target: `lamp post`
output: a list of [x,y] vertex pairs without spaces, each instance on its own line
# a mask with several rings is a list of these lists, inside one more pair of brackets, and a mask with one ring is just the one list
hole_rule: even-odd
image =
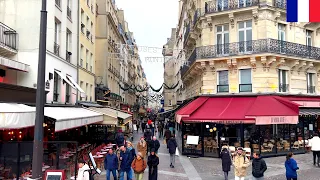
[[45,80],[46,58],[46,45],[47,23],[47,13],[46,8],[47,4],[47,0],[42,0],[41,18],[40,23],[40,31],[39,48],[38,71],[37,82],[36,105],[36,117],[35,121],[34,140],[33,147],[32,170],[32,179],[40,179],[42,176],[43,151],[43,128],[44,116],[45,94]]

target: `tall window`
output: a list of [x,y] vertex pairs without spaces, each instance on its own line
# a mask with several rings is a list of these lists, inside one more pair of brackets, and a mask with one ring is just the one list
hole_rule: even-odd
[[69,84],[67,82],[66,85],[66,98],[65,102],[68,103],[70,103],[70,96],[71,92],[70,94],[71,89]]
[[251,78],[252,80],[251,73],[251,69],[240,69],[239,72],[240,76],[239,77],[240,84],[239,85],[239,92],[252,92],[252,85]]
[[88,71],[89,67],[90,56],[88,48],[86,51],[86,68]]
[[239,42],[239,51],[242,52],[252,51],[252,22],[251,20],[249,21],[239,22],[238,24]]
[[[81,89],[84,89],[84,82],[82,81],[80,81],[80,85]],[[80,96],[81,101],[82,99],[82,97]]]
[[92,92],[94,91],[93,86],[94,85],[90,85],[90,101],[92,101]]
[[86,89],[85,87],[86,91],[86,96],[85,100],[87,101],[88,100],[87,96],[88,98],[88,86],[89,86],[87,82],[86,85]]
[[217,47],[217,54],[228,54],[229,52],[229,26],[228,24],[226,25],[222,25],[216,26],[216,31]]
[[67,15],[71,20],[72,15],[71,17],[72,12],[71,9],[72,5],[71,0],[67,0]]
[[83,67],[83,55],[84,51],[84,47],[81,43],[80,50],[80,66]]
[[280,51],[281,53],[285,53],[286,51],[284,50],[286,50],[285,46],[286,48],[285,40],[286,42],[286,25],[282,24],[279,23],[278,26],[278,35],[279,45]]
[[218,77],[217,77],[218,79],[217,92],[229,92],[229,87],[228,76],[228,72],[227,70],[225,71],[218,71]]
[[278,73],[279,83],[279,92],[288,92],[289,87],[288,80],[288,71],[286,70],[279,69]]
[[93,44],[93,38],[94,40],[93,33],[93,28],[94,30],[93,26],[93,22],[91,22],[91,26],[90,30],[91,34],[90,39],[91,37],[91,41]]
[[91,52],[90,57],[90,72],[93,72],[93,60],[94,62],[93,58],[93,54]]
[[70,32],[67,28],[66,39],[66,59],[69,63],[71,59],[71,55],[72,53],[71,54],[72,43],[71,45],[72,39],[72,35],[71,30]]
[[252,1],[254,0],[239,0],[239,8],[244,7],[248,7],[252,5]]
[[58,57],[60,54],[60,38],[61,26],[60,22],[55,21],[55,27],[54,42],[54,55],[55,53]]
[[55,71],[54,73],[54,77],[53,92],[53,100],[54,102],[58,102],[60,85],[59,80],[59,76]]
[[306,45],[308,46],[312,46],[312,31],[308,30],[306,30]]
[[315,93],[315,81],[314,83],[315,78],[315,74],[313,73],[307,73],[307,89],[308,93]]

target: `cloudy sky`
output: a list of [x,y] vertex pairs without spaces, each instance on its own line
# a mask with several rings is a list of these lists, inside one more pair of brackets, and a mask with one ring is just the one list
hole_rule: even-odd
[[[163,65],[162,52],[162,47],[166,42],[167,38],[169,38],[171,34],[171,28],[175,28],[178,21],[178,8],[179,0],[116,0],[116,6],[120,9],[124,9],[125,18],[129,25],[129,30],[134,33],[134,37],[138,45],[138,46],[142,46],[155,47],[149,50],[150,54],[145,48],[141,48],[140,52],[139,52],[144,70],[146,74],[148,82],[152,85],[151,86],[157,89],[162,85],[163,81]],[[152,62],[149,60],[153,58]]]

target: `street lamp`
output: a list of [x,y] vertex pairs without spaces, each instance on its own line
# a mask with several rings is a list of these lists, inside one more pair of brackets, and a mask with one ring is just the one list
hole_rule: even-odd
[[32,169],[32,179],[40,179],[42,175],[43,152],[43,129],[44,115],[45,93],[45,80],[46,58],[46,45],[47,23],[47,13],[46,8],[47,4],[47,0],[42,0],[41,18],[40,25],[40,31],[39,48],[38,71],[37,83],[36,104],[36,117],[35,121],[34,140],[33,146]]

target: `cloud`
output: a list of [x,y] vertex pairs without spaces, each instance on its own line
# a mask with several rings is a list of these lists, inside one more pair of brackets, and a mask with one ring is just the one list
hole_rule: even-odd
[[123,9],[124,11],[125,18],[128,23],[130,31],[134,33],[134,37],[139,47],[140,46],[146,46],[159,48],[156,53],[151,53],[140,50],[139,54],[142,62],[142,65],[146,74],[148,82],[155,88],[158,89],[162,85],[163,81],[163,62],[159,61],[149,62],[145,59],[148,57],[162,57],[162,52],[160,48],[165,44],[167,39],[171,36],[171,28],[175,28],[178,21],[178,7],[179,3],[178,0],[116,0],[116,5],[119,9]]

